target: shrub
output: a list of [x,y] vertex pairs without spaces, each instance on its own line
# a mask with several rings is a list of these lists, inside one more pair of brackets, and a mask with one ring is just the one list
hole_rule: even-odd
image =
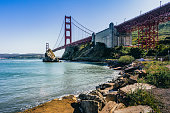
[[121,51],[120,49],[119,51],[121,56],[128,55],[129,55],[131,47],[122,47]]
[[126,99],[126,104],[127,106],[131,105],[129,106],[140,105],[147,105],[151,107],[156,113],[160,113],[160,111],[158,107],[158,103],[155,99],[151,92],[147,92],[146,90],[142,89],[137,89],[136,91],[132,92],[126,96],[125,101]]
[[146,82],[150,84],[154,85],[158,87],[165,88],[169,88],[170,86],[170,70],[166,67],[162,66],[162,64],[160,64],[157,62],[152,62],[154,63],[147,64],[145,67],[147,72],[147,76],[145,78]]
[[120,58],[120,56],[129,55],[131,47],[128,47],[120,46],[118,47],[112,48],[111,53],[113,58]]
[[149,49],[146,55],[147,56],[155,56],[156,55],[156,51],[153,49]]
[[156,52],[157,56],[164,56],[168,55],[168,49],[170,52],[170,47],[166,45],[161,44],[157,46],[156,45],[156,50],[157,54]]
[[137,58],[135,59],[143,57],[144,53],[144,50],[143,50],[139,48],[133,48],[133,46],[130,50],[130,53],[129,54],[135,58]]
[[126,55],[127,56],[122,56],[118,59],[119,63],[124,64],[129,64],[133,62],[135,60],[134,57]]

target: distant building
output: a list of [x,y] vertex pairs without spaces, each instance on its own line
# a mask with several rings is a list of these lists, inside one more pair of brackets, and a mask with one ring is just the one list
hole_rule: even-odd
[[131,33],[123,33],[125,34],[121,33],[118,33],[116,28],[115,28],[113,23],[110,23],[109,26],[110,27],[106,29],[95,34],[94,32],[92,35],[92,41],[96,44],[98,42],[104,43],[108,48],[112,48],[114,47],[123,45],[124,46],[128,46],[132,44],[132,37]]

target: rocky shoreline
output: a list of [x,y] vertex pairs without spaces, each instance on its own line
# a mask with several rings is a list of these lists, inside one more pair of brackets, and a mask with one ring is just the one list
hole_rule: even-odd
[[77,96],[73,95],[65,96],[61,98],[55,99],[51,101],[38,106],[27,110],[23,112],[26,113],[33,113],[37,112],[41,113],[45,112],[52,113],[143,113],[154,112],[152,108],[150,106],[144,105],[129,106],[127,105],[127,101],[128,101],[126,97],[127,95],[132,93],[138,89],[148,90],[147,91],[157,88],[154,86],[149,84],[143,83],[138,83],[138,80],[142,79],[142,76],[146,75],[146,71],[144,70],[143,69],[143,65],[139,62],[133,62],[132,64],[126,65],[122,67],[116,67],[115,69],[115,65],[109,64],[109,67],[116,70],[120,70],[121,68],[121,72],[118,74],[120,75],[115,81],[114,79],[98,86],[96,86],[96,90],[87,93],[83,93]]

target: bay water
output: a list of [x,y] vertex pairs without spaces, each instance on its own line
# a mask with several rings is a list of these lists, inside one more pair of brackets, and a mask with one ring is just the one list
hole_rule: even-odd
[[0,61],[0,113],[8,113],[19,112],[29,108],[34,107],[50,100],[70,94],[78,94],[92,90],[94,90],[96,86],[107,81],[112,79],[116,75],[118,74],[118,71],[114,71],[103,65],[97,63],[77,62],[72,62],[50,63],[43,63],[41,59],[33,60],[15,60],[5,59]]

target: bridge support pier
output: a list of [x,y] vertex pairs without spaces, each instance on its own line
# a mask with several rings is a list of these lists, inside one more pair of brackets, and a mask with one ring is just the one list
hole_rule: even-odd
[[118,42],[117,40],[118,46],[122,46],[120,45],[125,46],[131,46],[132,44],[132,33],[130,32],[127,32],[123,33],[119,33]]

